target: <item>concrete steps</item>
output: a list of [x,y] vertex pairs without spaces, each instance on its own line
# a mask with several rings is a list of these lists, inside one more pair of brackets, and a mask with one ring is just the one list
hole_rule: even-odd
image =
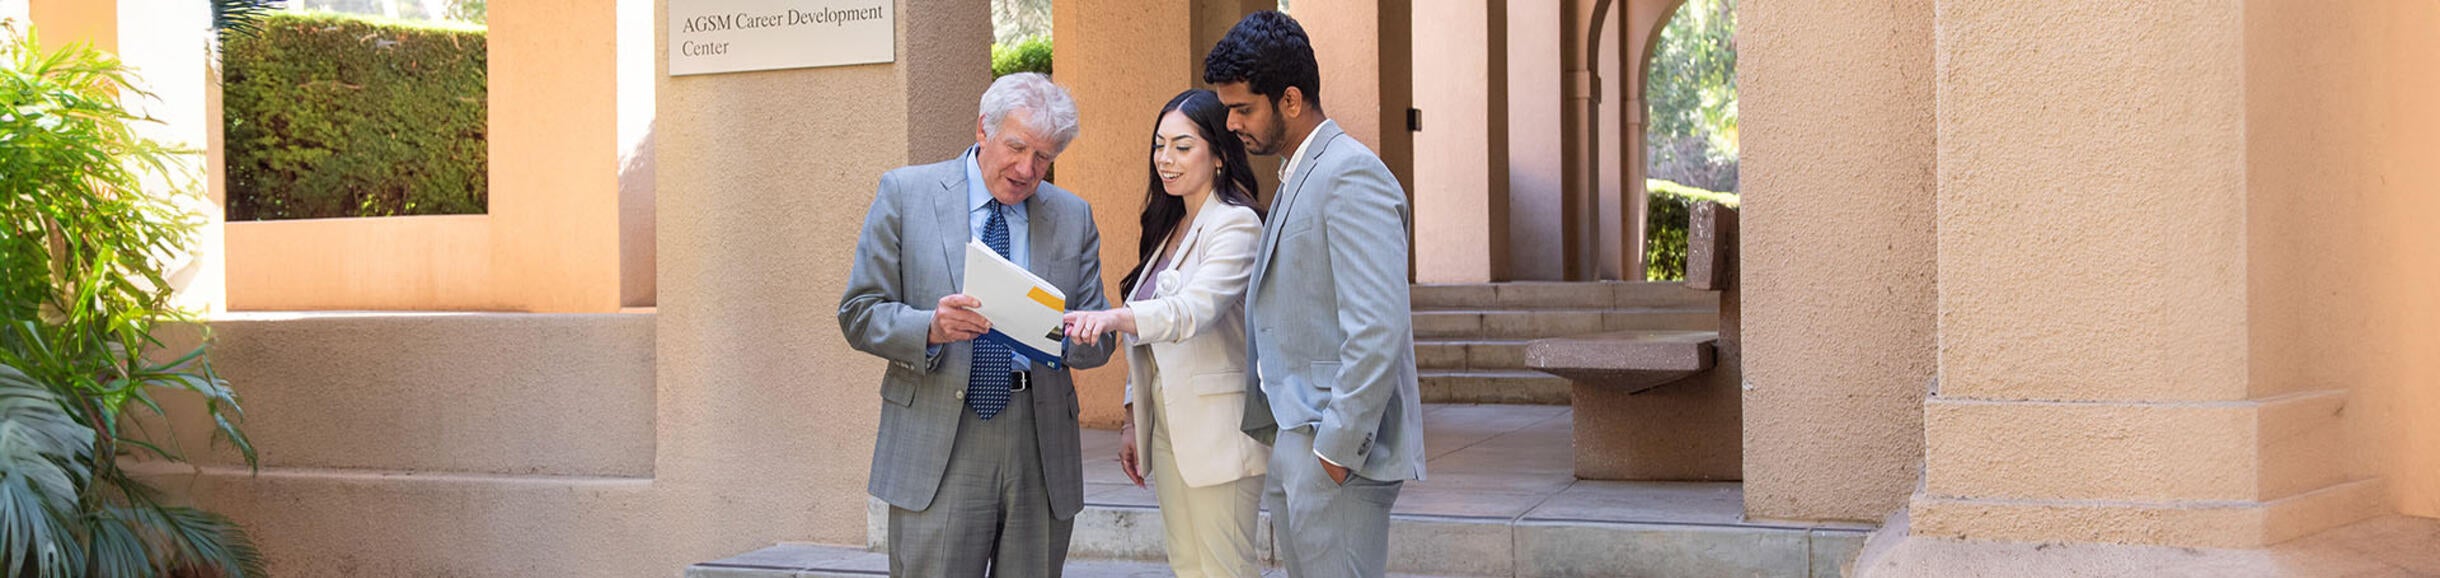
[[1497,309],[1520,310],[1635,308],[1716,307],[1717,295],[1711,292],[1688,289],[1678,282],[1515,282],[1460,284],[1418,284],[1410,286],[1412,306],[1418,310],[1471,309]]
[[1502,371],[1523,370],[1525,349],[1530,340],[1516,339],[1488,339],[1484,340],[1450,340],[1418,341],[1416,348],[1419,369],[1426,372],[1475,370]]
[[1567,381],[1527,369],[1523,360],[1526,344],[1535,339],[1629,330],[1714,330],[1718,322],[1717,293],[1687,289],[1676,283],[1610,282],[1514,282],[1473,284],[1421,284],[1411,286],[1417,359],[1423,396],[1426,403],[1483,403],[1564,405],[1571,402]]
[[1419,389],[1426,403],[1447,403],[1451,399],[1464,399],[1463,403],[1567,405],[1571,403],[1571,385],[1568,380],[1548,374],[1524,369],[1495,369],[1491,370],[1424,370],[1419,376]]
[[1452,310],[1418,311],[1414,314],[1413,329],[1419,342],[1491,339],[1515,340],[1570,336],[1611,331],[1642,330],[1711,330],[1717,327],[1717,310],[1694,308],[1636,308],[1632,309],[1568,310]]

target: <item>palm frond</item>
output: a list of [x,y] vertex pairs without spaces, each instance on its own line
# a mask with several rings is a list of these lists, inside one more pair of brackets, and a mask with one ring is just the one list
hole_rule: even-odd
[[280,9],[280,0],[211,0],[214,28],[224,42],[235,36],[251,36],[259,30],[261,20],[266,16]]
[[167,565],[152,554],[140,532],[141,523],[125,515],[130,512],[125,508],[111,507],[88,515],[84,518],[89,556],[88,562],[93,574],[101,576],[141,576],[166,574],[160,570]]
[[175,549],[177,567],[213,568],[227,578],[246,578],[266,575],[262,556],[248,534],[234,521],[220,514],[189,507],[156,508],[165,522],[165,534]]
[[0,557],[13,577],[30,568],[42,576],[72,576],[82,565],[71,523],[77,510],[80,490],[92,474],[87,468],[96,434],[90,429],[77,423],[60,404],[58,396],[14,367],[0,364],[0,551]]

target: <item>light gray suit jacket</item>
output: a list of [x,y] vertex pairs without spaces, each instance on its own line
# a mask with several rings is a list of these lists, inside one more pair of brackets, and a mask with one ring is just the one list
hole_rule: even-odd
[[1425,460],[1408,279],[1408,233],[1413,225],[1407,199],[1393,175],[1372,151],[1330,123],[1322,125],[1297,162],[1297,168],[1276,195],[1256,255],[1246,303],[1249,354],[1257,371],[1248,373],[1249,401],[1261,395],[1265,403],[1248,403],[1244,429],[1267,442],[1279,427],[1314,426],[1315,451],[1367,478],[1382,481],[1422,480]]
[[[937,356],[927,357],[927,339],[932,310],[942,296],[961,292],[965,245],[971,238],[965,173],[961,158],[943,162],[902,168],[884,174],[865,221],[838,314],[843,333],[852,347],[890,361],[880,385],[880,427],[867,492],[896,507],[924,511],[935,497],[948,462],[964,404],[961,395],[968,382],[972,342],[948,343]],[[1026,202],[1030,240],[1029,270],[1066,293],[1068,310],[1100,310],[1108,308],[1100,277],[1098,233],[1087,202],[1047,182]],[[1077,397],[1069,371],[1035,363],[1031,370],[1033,408],[1044,476],[1053,514],[1069,520],[1082,508],[1081,465]],[[1102,339],[1097,347],[1068,342],[1063,355],[1067,367],[1088,369],[1107,363],[1116,339]]]

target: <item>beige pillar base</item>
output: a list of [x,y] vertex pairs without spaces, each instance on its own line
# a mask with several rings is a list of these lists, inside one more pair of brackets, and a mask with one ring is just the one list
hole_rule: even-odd
[[1911,503],[1914,536],[2009,542],[2085,542],[2213,548],[2253,548],[2271,545],[2376,516],[2385,511],[2385,492],[2379,479],[2344,483],[2312,492],[2269,501],[2209,502],[2016,501],[1916,495]]
[[2440,521],[2393,515],[2359,522],[2267,548],[2226,549],[2069,542],[2058,540],[2004,542],[1960,539],[1908,531],[1909,519],[1900,514],[1869,538],[1858,558],[1842,565],[1842,575],[1866,578],[1976,576],[2112,576],[2191,577],[2387,576],[2428,575],[2440,571],[2440,552],[2429,547],[2440,532]]
[[2383,512],[2383,492],[2377,480],[2349,479],[2343,423],[2348,394],[2331,390],[2236,402],[2077,402],[1934,399],[1925,403],[1926,463],[1923,491],[1911,501],[1918,535],[2011,541],[2086,541],[2177,546],[2249,548],[2263,546],[2359,520]]

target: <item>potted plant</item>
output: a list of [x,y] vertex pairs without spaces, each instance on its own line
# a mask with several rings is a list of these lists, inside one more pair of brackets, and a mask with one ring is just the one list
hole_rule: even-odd
[[228,442],[251,468],[257,455],[239,427],[241,408],[229,385],[213,372],[205,346],[169,352],[155,330],[199,321],[194,313],[175,307],[166,263],[186,253],[202,220],[172,198],[195,196],[191,153],[141,137],[133,126],[151,120],[133,114],[120,104],[123,98],[149,98],[113,55],[80,45],[47,52],[27,33],[0,27],[0,562],[11,576],[260,576],[263,560],[242,529],[226,516],[177,504],[120,468],[121,459],[186,460],[174,443],[158,443],[135,423],[139,413],[164,414],[158,395],[178,391],[200,396],[217,440]]

